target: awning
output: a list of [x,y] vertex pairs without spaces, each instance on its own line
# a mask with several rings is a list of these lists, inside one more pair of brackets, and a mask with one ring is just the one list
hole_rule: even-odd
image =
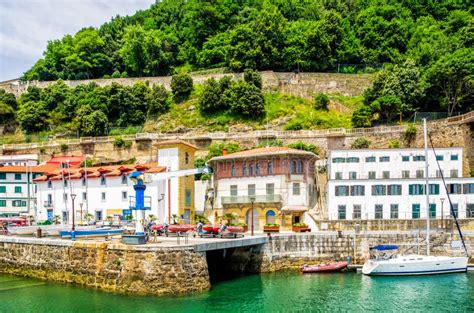
[[123,210],[120,208],[117,208],[113,209],[107,209],[106,211],[106,215],[121,215],[123,214]]
[[309,210],[309,208],[305,206],[286,206],[282,207],[281,211],[288,212],[303,212]]

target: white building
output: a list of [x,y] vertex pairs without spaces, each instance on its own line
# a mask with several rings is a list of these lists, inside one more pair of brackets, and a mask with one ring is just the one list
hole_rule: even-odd
[[34,166],[38,165],[38,155],[36,154],[23,154],[21,155],[0,155],[0,166]]
[[[330,152],[328,159],[328,173],[327,198],[328,218],[332,220],[371,219],[426,219],[425,172],[424,149],[364,149],[362,150],[334,150]],[[428,163],[430,217],[434,218],[449,217],[450,213],[448,197],[441,177],[443,173],[454,209],[460,218],[474,218],[474,178],[462,178],[462,148],[436,148],[436,156],[431,149],[428,153]]]
[[250,228],[252,210],[253,206],[254,224],[254,230],[262,230],[265,223],[278,224],[284,229],[291,229],[292,223],[308,222],[304,213],[313,207],[316,200],[314,166],[317,156],[313,153],[286,147],[266,147],[234,153],[212,158],[209,162],[214,172],[214,181],[215,199],[214,203],[215,213],[214,220],[227,214],[234,214],[236,222],[246,223]]
[[5,216],[34,215],[37,207],[36,194],[36,189],[33,183],[33,179],[41,175],[45,172],[56,169],[57,167],[53,165],[43,165],[39,166],[0,166],[0,215]]
[[[75,196],[74,203],[76,222],[85,221],[87,215],[98,222],[104,220],[111,216],[120,216],[124,218],[132,214],[129,209],[130,203],[130,198],[135,196],[132,182],[127,176],[134,171],[140,171],[148,174],[192,168],[194,161],[195,147],[182,141],[169,141],[159,143],[158,155],[159,165],[155,163],[140,165],[121,165],[83,168],[77,167],[59,169],[55,171],[46,173],[33,181],[37,184],[38,196],[38,220],[51,220],[57,215],[63,223],[72,224],[72,200],[71,195]],[[184,222],[189,222],[194,215],[193,188],[194,177],[173,178],[169,181],[146,181],[145,200],[145,206],[152,208],[145,212],[146,217],[153,214],[160,223],[172,221],[174,215]],[[191,178],[191,184],[187,183]]]

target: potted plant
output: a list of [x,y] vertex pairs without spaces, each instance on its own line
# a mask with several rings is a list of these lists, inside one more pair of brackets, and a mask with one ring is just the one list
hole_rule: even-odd
[[281,225],[277,224],[266,223],[264,226],[264,227],[263,231],[266,232],[279,232],[280,226]]
[[243,228],[245,233],[246,232],[248,231],[248,225],[245,223],[237,223],[237,226],[239,226]]
[[295,232],[303,232],[310,231],[310,229],[307,224],[303,223],[294,223],[292,226],[292,230]]

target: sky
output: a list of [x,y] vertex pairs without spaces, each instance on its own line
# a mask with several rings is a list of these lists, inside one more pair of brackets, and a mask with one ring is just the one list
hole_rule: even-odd
[[0,0],[0,81],[18,78],[40,58],[49,40],[60,39],[66,34],[74,34],[82,28],[90,26],[98,27],[112,17],[118,15],[131,15],[138,10],[149,8],[156,0]]

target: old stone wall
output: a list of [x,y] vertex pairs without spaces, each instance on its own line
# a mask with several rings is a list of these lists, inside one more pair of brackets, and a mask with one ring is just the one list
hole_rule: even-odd
[[150,295],[186,293],[205,291],[210,288],[208,270],[205,256],[188,249],[150,249],[146,247],[129,247],[104,243],[95,243],[67,242],[51,243],[49,239],[43,243],[36,241],[27,244],[23,238],[22,242],[6,242],[3,238],[0,244],[0,272],[42,279],[52,281],[77,284],[113,292]]
[[[264,90],[275,90],[302,97],[312,97],[314,93],[322,92],[331,94],[335,93],[349,96],[360,95],[372,82],[373,78],[373,74],[352,74],[330,73],[292,73],[266,71],[261,73]],[[75,80],[66,80],[65,83],[72,87],[93,82],[101,86],[111,85],[113,82],[129,86],[138,81],[147,81],[151,85],[161,85],[170,90],[171,76],[166,76],[162,77],[113,78],[107,79]],[[14,81],[0,82],[0,88],[13,93],[18,96],[25,92],[29,86],[35,86],[44,88],[54,82],[50,81],[32,81],[26,82]],[[238,78],[242,77],[242,73],[213,73],[201,75],[197,74],[192,74],[194,84],[201,84],[210,78],[214,78],[219,79],[224,76],[230,76],[234,78]]]

